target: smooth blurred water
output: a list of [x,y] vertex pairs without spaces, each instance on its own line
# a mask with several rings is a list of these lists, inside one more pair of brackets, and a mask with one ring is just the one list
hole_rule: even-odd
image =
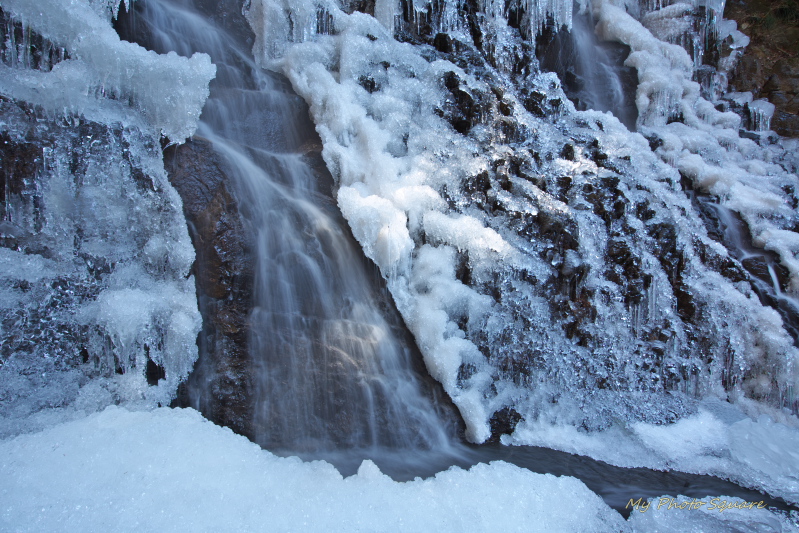
[[[444,450],[454,439],[456,421],[433,401],[434,393],[414,370],[412,358],[419,355],[411,341],[403,335],[404,326],[396,313],[386,312],[392,305],[339,213],[332,198],[322,193],[318,176],[301,153],[303,143],[312,136],[304,103],[288,91],[286,82],[256,67],[240,37],[231,36],[185,2],[151,1],[137,4],[136,23],[146,25],[153,41],[147,45],[161,52],[172,50],[186,56],[198,51],[210,54],[218,69],[198,134],[210,140],[225,164],[247,233],[252,239],[256,265],[249,323],[248,347],[253,388],[251,399],[252,437],[259,444],[275,452],[312,454],[357,449],[380,455],[380,450]],[[214,394],[205,382],[195,382],[189,395],[200,408],[203,396]]]
[[731,256],[738,260],[749,272],[751,285],[763,305],[772,307],[780,314],[785,329],[793,337],[795,345],[799,346],[799,300],[784,289],[788,276],[780,264],[777,254],[771,251],[754,247],[750,231],[742,219],[734,212],[722,205],[713,196],[697,194],[692,190],[689,191],[711,234],[725,245]]
[[629,128],[634,130],[637,118],[637,109],[635,103],[635,85],[637,81],[634,69],[623,66],[630,49],[618,43],[608,43],[600,41],[595,32],[596,22],[589,8],[585,14],[574,13],[571,30],[567,31],[563,29],[554,34],[550,32],[542,37],[537,52],[542,69],[557,73],[569,98],[574,102],[576,108],[582,110],[590,109],[610,112]]

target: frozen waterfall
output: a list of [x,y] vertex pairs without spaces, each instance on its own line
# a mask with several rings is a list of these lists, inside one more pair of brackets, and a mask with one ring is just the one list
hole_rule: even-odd
[[[730,73],[750,41],[724,14],[724,2],[571,1],[251,0],[246,3],[180,0],[51,0],[0,0],[4,40],[0,46],[0,265],[0,448],[16,458],[27,445],[57,470],[64,458],[49,451],[48,439],[64,439],[76,457],[101,457],[75,439],[82,430],[138,459],[143,451],[122,442],[138,431],[153,449],[174,422],[174,446],[192,450],[199,435],[258,470],[303,473],[291,493],[359,497],[352,484],[398,488],[380,470],[402,480],[498,458],[534,470],[577,476],[619,511],[628,489],[651,501],[664,493],[764,498],[782,511],[708,518],[634,513],[629,522],[607,517],[616,529],[739,524],[795,528],[786,511],[799,502],[799,261],[799,142],[768,131],[775,106],[729,86]],[[498,471],[526,487],[530,478],[507,464],[400,485],[404,495],[484,478],[506,493]],[[191,407],[278,455],[327,460],[354,479],[341,480],[324,466],[277,459],[207,425],[192,411],[159,409],[170,404]],[[20,459],[4,468],[22,496],[29,466]],[[600,531],[608,509],[593,499],[585,519]],[[589,491],[558,482],[546,486],[583,497]],[[328,487],[314,493],[314,474]]]

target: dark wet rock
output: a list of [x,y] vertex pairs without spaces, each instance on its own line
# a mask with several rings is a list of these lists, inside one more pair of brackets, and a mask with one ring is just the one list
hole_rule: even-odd
[[[191,376],[189,385],[182,390],[178,403],[196,407],[216,423],[230,427],[240,434],[251,435],[251,362],[247,353],[248,315],[251,305],[251,290],[253,275],[253,259],[248,248],[249,239],[245,232],[224,166],[210,142],[195,138],[180,146],[167,148],[164,155],[165,165],[172,184],[180,194],[197,256],[194,272],[203,325],[200,341],[200,357]],[[199,391],[190,397],[188,390]]]
[[772,119],[771,125],[773,130],[780,134],[794,137],[799,136],[799,57],[781,59],[774,64],[772,72],[761,89],[759,95],[766,98],[775,105],[777,109]]
[[553,111],[548,106],[546,100],[546,93],[535,91],[525,96],[523,100],[523,104],[526,110],[538,117],[545,117]]
[[341,3],[341,7],[345,12],[350,13],[356,11],[364,13],[371,15],[374,15],[375,1],[373,0],[343,0]]
[[700,241],[696,241],[694,246],[703,263],[729,280],[734,283],[742,281],[749,281],[749,277],[744,269],[739,262],[728,256],[718,252],[709,246]]
[[474,176],[463,181],[463,188],[465,192],[470,193],[480,192],[485,193],[491,188],[491,184],[488,172],[484,171]]
[[148,385],[153,386],[157,385],[159,381],[166,378],[165,368],[148,358],[145,369],[145,377]]
[[737,0],[726,4],[725,17],[736,21],[740,30],[750,37],[751,41],[735,68],[730,81],[731,88],[737,91],[750,91],[755,98],[766,98],[777,107],[771,122],[771,129],[781,135],[794,137],[799,136],[799,19],[794,2],[771,2],[767,0]]
[[365,90],[371,94],[379,90],[378,86],[376,82],[373,78],[365,76],[359,77],[359,83]]
[[577,250],[579,242],[579,231],[576,221],[564,214],[553,212],[541,212],[538,218],[538,222],[540,229],[540,235],[555,244],[559,252],[567,250]]
[[[458,76],[455,72],[449,71],[442,78],[442,84],[449,91],[450,95],[441,114],[453,127],[458,132],[465,135],[469,133],[472,127],[485,121],[490,112],[495,96],[491,94],[485,94],[480,91],[470,89]],[[507,125],[505,135],[513,136],[516,128],[515,124]]]
[[451,53],[453,50],[453,45],[452,40],[448,34],[444,33],[438,33],[434,38],[433,43],[434,47],[440,52],[445,53]]
[[602,166],[608,159],[608,155],[600,150],[596,150],[591,153],[592,158],[597,164],[598,166]]
[[491,417],[489,422],[491,430],[491,436],[487,441],[488,443],[495,442],[499,442],[500,437],[505,434],[512,434],[522,417],[514,408],[505,407],[495,412]]
[[653,152],[654,151],[658,148],[663,145],[663,139],[655,135],[650,135],[652,136],[646,137],[649,143],[650,148]]
[[0,204],[0,219],[6,220],[6,199],[13,195],[18,196],[25,190],[26,183],[31,184],[43,162],[43,146],[38,143],[14,139],[4,130],[0,135],[0,199],[4,199]]

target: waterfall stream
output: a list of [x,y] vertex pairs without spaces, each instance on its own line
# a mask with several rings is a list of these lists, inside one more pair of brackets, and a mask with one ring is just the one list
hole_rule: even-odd
[[[467,466],[500,458],[535,471],[577,476],[621,513],[630,494],[656,496],[669,492],[700,497],[719,493],[761,500],[763,495],[711,477],[618,468],[586,458],[536,447],[466,446],[460,442],[455,412],[440,400],[439,390],[418,372],[420,357],[374,267],[361,253],[325,184],[304,159],[301,147],[309,136],[302,102],[288,91],[286,82],[254,66],[244,34],[234,36],[181,0],[137,1],[130,23],[145,25],[151,42],[140,43],[161,52],[174,51],[187,56],[198,50],[210,54],[218,69],[198,134],[210,141],[226,166],[256,261],[248,328],[249,365],[254,388],[248,402],[253,416],[251,439],[277,454],[328,459],[346,475],[355,472],[363,459],[372,458],[384,472],[399,480],[431,475],[452,465]],[[605,69],[602,73],[585,74],[608,82],[597,106],[613,109],[625,103],[616,74],[605,72],[607,64],[586,65],[583,59],[582,69]],[[214,394],[207,382],[195,382],[189,392],[190,404],[201,408],[203,398]],[[778,501],[767,500],[774,506],[787,508]]]
[[781,316],[784,326],[794,339],[795,343],[799,344],[799,301],[787,292],[787,274],[784,267],[779,263],[777,253],[754,247],[749,229],[739,216],[707,195],[701,195],[689,190],[711,234],[726,246],[732,256],[736,258],[749,273],[751,285],[763,304],[774,308]]
[[[210,54],[219,69],[197,133],[210,141],[227,166],[248,236],[252,239],[255,264],[248,342],[253,388],[250,404],[253,441],[279,453],[319,457],[344,448],[372,457],[379,450],[421,451],[447,448],[454,435],[454,424],[433,401],[433,391],[425,391],[412,366],[413,344],[400,336],[403,328],[399,317],[381,312],[381,307],[390,307],[375,278],[331,198],[322,193],[316,175],[297,149],[304,136],[298,97],[287,93],[283,82],[256,67],[236,39],[201,18],[190,6],[149,1],[134,17],[149,28],[154,42],[146,44],[163,51],[174,50],[187,56],[198,50]],[[213,394],[206,382],[195,382],[188,394],[198,408],[205,396]]]
[[589,8],[586,13],[577,14],[576,8],[571,31],[562,30],[554,33],[554,29],[550,29],[539,38],[537,53],[543,69],[557,73],[569,98],[574,102],[577,109],[590,109],[610,112],[629,128],[634,129],[638,113],[635,105],[634,90],[636,82],[635,70],[622,64],[629,54],[629,49],[617,43],[601,42],[595,32],[596,22]]

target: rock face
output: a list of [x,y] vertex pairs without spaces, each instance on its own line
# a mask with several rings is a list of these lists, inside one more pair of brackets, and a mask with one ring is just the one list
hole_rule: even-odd
[[776,108],[770,127],[780,135],[794,137],[799,136],[799,14],[793,2],[770,2],[762,0],[738,0],[727,5],[725,16],[737,22],[740,29],[750,37],[751,41],[733,74],[730,85],[734,91],[752,91],[754,98],[767,98]]
[[783,135],[790,136],[799,136],[799,57],[781,59],[774,64],[771,75],[766,81],[759,94],[767,99],[776,106],[775,115],[772,120],[772,129]]
[[251,306],[250,290],[253,278],[253,261],[236,201],[230,191],[223,164],[209,142],[196,137],[180,146],[167,148],[164,155],[165,165],[171,181],[183,200],[184,210],[197,256],[194,269],[198,297],[204,325],[200,338],[200,358],[188,383],[182,387],[178,404],[197,408],[217,423],[230,427],[240,434],[250,435],[251,407],[251,363],[247,351],[247,316]]

